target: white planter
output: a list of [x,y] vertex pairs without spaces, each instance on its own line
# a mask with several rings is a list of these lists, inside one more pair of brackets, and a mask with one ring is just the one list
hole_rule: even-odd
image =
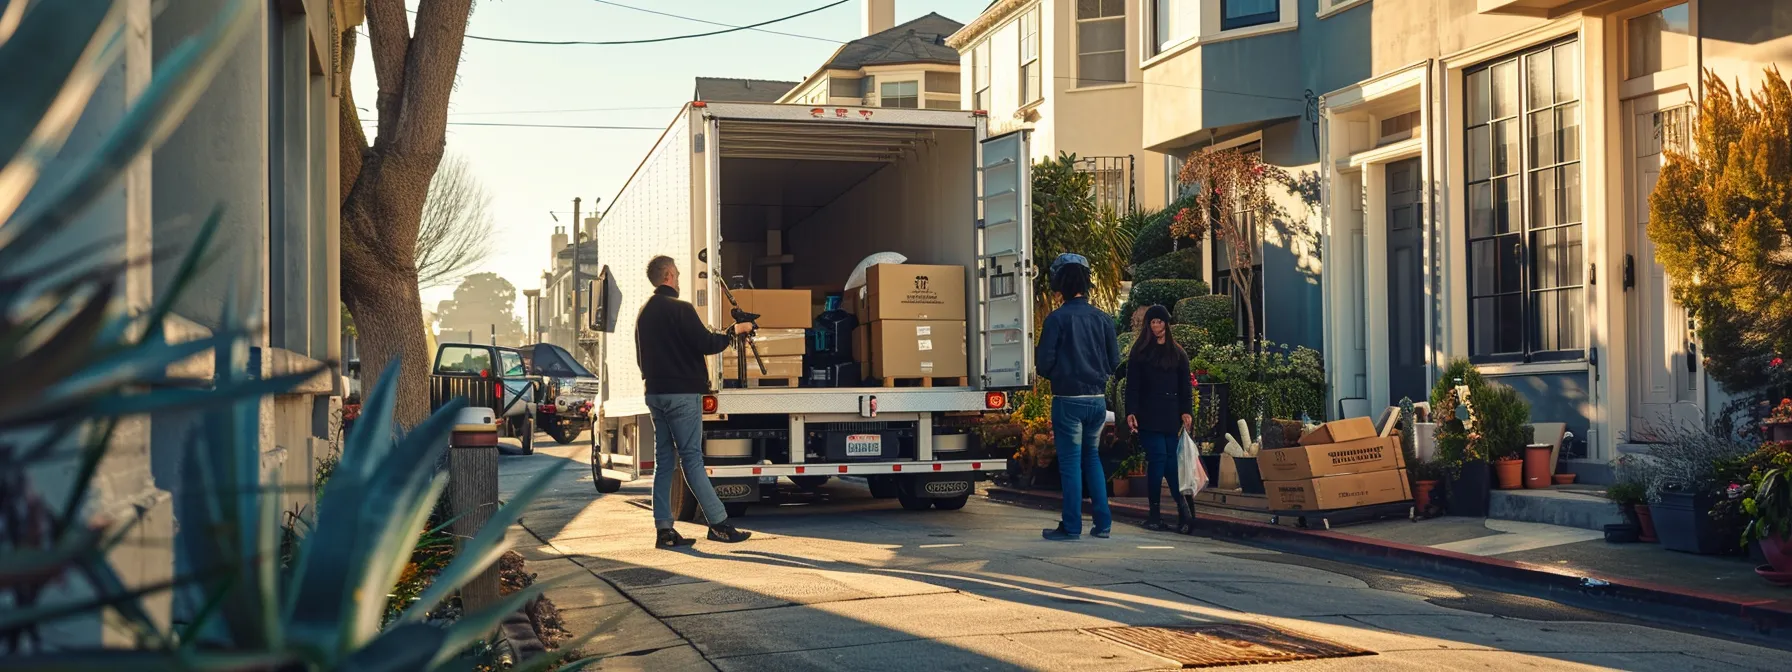
[[1435,435],[1437,428],[1437,423],[1415,423],[1415,432],[1414,451],[1417,458],[1422,461],[1429,461],[1433,459],[1436,453],[1436,442]]

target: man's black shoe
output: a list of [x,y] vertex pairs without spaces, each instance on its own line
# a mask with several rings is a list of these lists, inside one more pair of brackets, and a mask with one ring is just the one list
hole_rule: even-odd
[[709,526],[708,540],[726,543],[738,543],[747,541],[752,533],[739,530],[725,523]]
[[657,536],[656,547],[661,548],[674,548],[694,545],[694,540],[682,537],[675,529],[660,529]]

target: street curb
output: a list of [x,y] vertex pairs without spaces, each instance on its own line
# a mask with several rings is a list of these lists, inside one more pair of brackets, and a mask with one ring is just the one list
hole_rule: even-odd
[[[1392,570],[1454,578],[1474,583],[1494,582],[1525,587],[1546,596],[1594,606],[1603,610],[1631,614],[1636,607],[1684,625],[1711,629],[1711,623],[1687,623],[1686,613],[1661,609],[1690,610],[1725,619],[1716,629],[1744,631],[1779,638],[1792,632],[1792,599],[1745,600],[1595,573],[1571,573],[1558,568],[1356,536],[1333,531],[1302,530],[1231,518],[1198,515],[1199,530],[1207,536],[1251,541],[1276,550],[1329,559],[1339,558]],[[1063,499],[1056,493],[990,487],[987,494],[992,501],[1060,509]],[[1143,520],[1148,508],[1138,504],[1111,501],[1110,507],[1116,518]]]

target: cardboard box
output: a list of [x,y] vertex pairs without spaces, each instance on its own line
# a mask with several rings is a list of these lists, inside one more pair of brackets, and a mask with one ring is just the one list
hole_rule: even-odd
[[811,293],[807,290],[734,290],[733,294],[743,311],[760,315],[758,324],[761,329],[806,329],[814,323],[811,311]]
[[860,325],[853,330],[853,340],[851,354],[854,362],[869,362],[869,356],[870,348],[869,341],[871,329],[870,325]]
[[966,320],[965,271],[961,266],[937,266],[906,264],[880,264],[868,268],[867,287],[868,321],[903,320],[939,320],[962,321]]
[[1348,442],[1362,439],[1377,437],[1377,429],[1373,421],[1365,416],[1328,422],[1312,432],[1302,437],[1299,444],[1305,446]]
[[871,323],[869,349],[872,378],[962,377],[967,375],[968,366],[965,342],[965,323],[961,321],[910,321],[889,320]]
[[[761,357],[769,358],[774,357],[801,356],[807,353],[808,333],[805,329],[772,329],[762,328],[755,333],[754,342]],[[734,349],[732,345],[724,354],[730,357],[734,356]],[[751,359],[751,349],[747,355]]]
[[1333,476],[1299,480],[1265,482],[1270,511],[1321,511],[1411,500],[1411,492],[1403,468],[1373,472]]
[[1404,457],[1397,438],[1376,437],[1340,443],[1262,450],[1259,457],[1259,464],[1264,481],[1283,481],[1379,471],[1404,467]]
[[[807,373],[802,356],[762,357],[766,370],[763,374],[754,359],[749,354],[745,360],[748,380],[769,379],[798,379],[806,377]],[[730,354],[722,357],[723,367],[722,375],[724,380],[736,380],[738,375],[738,359]]]

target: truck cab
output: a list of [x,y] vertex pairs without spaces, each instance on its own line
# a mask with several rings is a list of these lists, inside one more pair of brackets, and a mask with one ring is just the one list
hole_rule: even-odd
[[472,343],[440,343],[437,348],[430,380],[431,410],[438,409],[454,398],[465,398],[469,407],[491,409],[500,438],[514,438],[519,441],[524,454],[532,454],[536,414],[542,387],[529,375],[522,352],[514,348]]

